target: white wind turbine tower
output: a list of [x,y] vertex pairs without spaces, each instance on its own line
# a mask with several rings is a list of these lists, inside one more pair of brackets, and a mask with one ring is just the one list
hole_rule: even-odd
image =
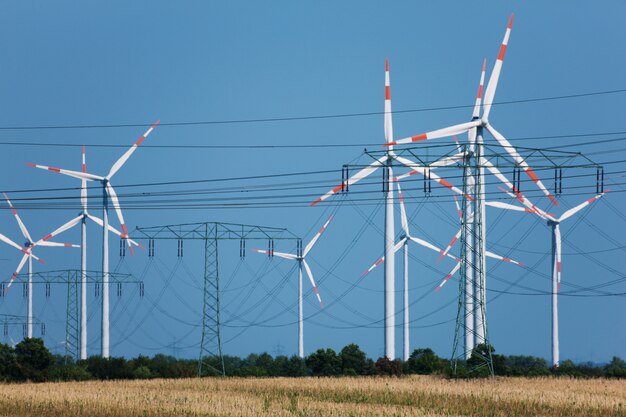
[[298,261],[299,270],[298,293],[298,356],[304,359],[304,339],[303,316],[303,297],[302,272],[304,268],[313,288],[321,307],[323,308],[323,304],[316,285],[310,268],[305,258],[317,241],[321,235],[326,229],[334,216],[331,215],[327,221],[306,246],[303,251],[299,240],[299,242],[296,254],[286,253],[256,249],[256,252],[267,254],[271,256],[277,256],[286,259]]
[[[392,164],[394,159],[413,170],[409,173],[397,178],[400,179],[418,173],[423,174],[428,170],[431,179],[459,194],[466,195],[444,179],[431,172],[429,168],[420,167],[416,163],[397,155],[393,151],[393,134],[389,70],[388,61],[386,61],[385,76],[385,101],[384,130],[387,150],[386,154],[341,183],[313,202],[311,207],[367,177],[379,168],[384,168],[385,223],[384,232],[384,255],[386,259],[384,273],[385,288],[384,292],[385,308],[384,316],[385,338],[385,356],[390,359],[395,359],[395,261],[394,242],[395,236],[393,190],[394,179],[392,169]],[[464,154],[459,154],[439,162],[438,166],[444,166],[452,164],[462,158]]]
[[[552,363],[553,367],[558,367],[560,362],[559,336],[558,313],[558,293],[560,292],[561,274],[561,248],[562,244],[560,228],[560,224],[602,197],[607,191],[597,195],[574,207],[564,212],[561,216],[557,218],[535,207],[535,210],[529,210],[545,221],[552,231],[552,265],[551,274],[552,278],[551,301],[552,324],[551,329],[552,351]],[[506,193],[527,205],[533,205],[520,193],[515,194],[508,192]],[[502,208],[509,209],[507,206]]]
[[[409,318],[409,297],[408,282],[409,278],[408,267],[408,260],[409,254],[408,243],[410,241],[439,253],[443,256],[447,256],[455,260],[460,261],[455,257],[443,251],[443,250],[422,239],[415,237],[410,234],[403,196],[399,181],[396,177],[395,181],[398,189],[398,195],[403,233],[400,239],[393,248],[394,254],[402,247],[404,248],[404,258],[403,262],[404,272],[404,289],[403,293],[404,299],[404,317],[403,328],[404,332],[403,343],[403,360],[407,361],[410,355]],[[378,260],[362,274],[362,278],[368,274],[379,265],[384,262],[385,258],[384,256]]]
[[[111,178],[117,173],[137,148],[147,137],[154,129],[158,125],[159,121],[157,121],[115,162],[106,176],[101,176],[88,173],[62,169],[47,166],[32,164],[27,165],[54,172],[87,181],[97,181],[102,184],[103,200],[103,214],[102,219],[103,235],[102,292],[102,357],[106,358],[110,357],[109,346],[109,262],[108,237],[109,226],[108,213],[108,201],[110,198],[122,228],[121,238],[124,239],[128,238],[128,232],[124,220],[119,201],[116,193],[110,182]],[[129,241],[129,246],[132,254],[132,248]],[[96,218],[92,218],[97,224]]]
[[55,242],[50,241],[51,238],[67,230],[66,225],[60,227],[51,233],[34,243],[26,227],[6,194],[3,193],[6,200],[9,205],[23,236],[26,240],[24,243],[24,248],[22,248],[4,235],[0,235],[0,240],[16,248],[24,253],[21,260],[11,278],[5,290],[5,294],[17,277],[28,259],[28,283],[27,312],[27,337],[32,339],[32,309],[33,293],[32,270],[32,259],[34,258],[42,263],[44,262],[32,253],[33,249],[37,246],[62,247],[79,247],[78,245]]
[[[505,137],[496,130],[489,122],[489,116],[493,102],[513,22],[513,15],[511,15],[496,61],[487,86],[482,104],[482,118],[480,113],[482,90],[482,81],[471,121],[390,142],[387,146],[412,143],[461,134],[468,131],[470,149],[466,158],[479,158],[478,173],[469,172],[467,194],[475,195],[478,215],[477,219],[481,226],[480,234],[477,245],[472,243],[471,236],[475,233],[471,231],[472,224],[465,219],[468,226],[466,243],[471,250],[470,254],[474,252],[476,260],[484,266],[486,234],[484,196],[484,175],[483,168],[487,163],[483,155],[483,129],[487,129],[496,140],[544,193],[554,205],[559,205],[532,169]],[[466,290],[466,332],[465,337],[466,353],[468,357],[474,346],[474,333],[477,342],[485,339],[485,330],[484,313],[477,321],[476,333],[474,330],[474,313],[473,298],[480,298],[483,308],[485,304],[485,284],[484,267],[480,277],[472,278],[470,268],[467,275]],[[474,286],[479,294],[473,296]],[[478,190],[474,190],[475,184],[479,184]],[[471,213],[467,209],[466,216]]]
[[[81,223],[81,320],[80,335],[81,339],[80,344],[80,358],[83,360],[87,359],[87,338],[88,334],[87,323],[87,231],[86,223],[88,218],[103,228],[103,220],[89,213],[87,209],[87,203],[88,199],[86,182],[86,178],[81,178],[81,204],[82,210],[77,217],[63,226],[63,231],[67,230]],[[82,148],[82,173],[86,173],[86,162],[85,145]],[[123,233],[119,231],[109,224],[107,229],[111,232],[123,238]],[[143,247],[139,244],[130,238],[124,238],[132,251],[132,245]]]

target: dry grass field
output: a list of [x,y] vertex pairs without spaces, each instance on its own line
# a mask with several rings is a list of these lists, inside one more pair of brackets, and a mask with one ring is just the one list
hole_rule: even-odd
[[452,381],[430,376],[399,378],[312,378],[292,379],[282,378],[236,379],[197,379],[27,384],[0,384],[0,416],[39,416],[43,417],[88,416],[326,416],[549,416],[626,416],[626,380],[601,380],[499,378],[492,380]]

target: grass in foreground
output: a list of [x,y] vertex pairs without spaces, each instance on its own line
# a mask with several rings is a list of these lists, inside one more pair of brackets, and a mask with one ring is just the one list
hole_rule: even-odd
[[432,376],[415,376],[402,378],[317,378],[201,379],[51,383],[37,384],[0,384],[0,416],[40,416],[44,417],[87,416],[329,416],[567,416],[626,416],[626,380],[578,380],[566,378],[498,378],[491,380],[449,380]]

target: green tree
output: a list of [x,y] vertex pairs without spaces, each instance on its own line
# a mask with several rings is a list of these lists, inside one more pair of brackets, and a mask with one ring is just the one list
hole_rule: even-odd
[[20,379],[36,382],[42,382],[48,379],[48,372],[54,361],[53,355],[49,352],[41,338],[26,338],[15,346],[15,352]]
[[341,360],[341,370],[344,375],[363,375],[365,370],[366,360],[366,354],[355,344],[349,344],[342,349],[339,355]]
[[377,375],[400,376],[402,375],[402,363],[399,359],[391,360],[385,356],[378,359],[375,364],[376,373]]
[[616,356],[612,358],[610,363],[605,366],[604,370],[607,377],[616,378],[626,378],[626,361]]
[[431,348],[418,348],[412,352],[407,362],[407,369],[409,373],[422,374],[431,374],[440,372],[442,370],[441,365],[441,360]]
[[17,360],[16,356],[15,351],[9,344],[0,344],[0,380],[9,381],[15,379],[18,375],[18,371]]
[[341,372],[341,360],[333,349],[327,348],[329,349],[320,349],[308,356],[305,360],[307,366],[315,376],[330,376],[339,375]]

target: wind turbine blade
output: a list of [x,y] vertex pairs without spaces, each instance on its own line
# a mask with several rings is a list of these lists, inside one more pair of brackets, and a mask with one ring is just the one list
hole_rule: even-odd
[[26,253],[22,258],[11,278],[10,281],[5,289],[4,294],[5,295],[19,274],[30,254]]
[[495,95],[499,78],[509,39],[514,17],[512,13],[498,55],[485,92],[483,111],[483,118],[488,119],[489,115]]
[[58,173],[79,179],[84,179],[88,181],[100,181],[104,180],[104,177],[99,176],[88,173],[86,173],[63,169],[41,165],[29,163],[26,165],[33,167]]
[[266,254],[273,256],[276,256],[281,258],[293,260],[297,260],[298,258],[297,256],[292,254],[273,251],[262,250],[260,249],[255,249],[256,252]]
[[446,137],[462,134],[472,128],[480,125],[482,123],[478,120],[476,120],[432,131],[401,139],[387,143],[383,146],[390,146],[417,142],[435,139],[437,138]]
[[402,192],[400,185],[400,182],[396,179],[395,181],[398,189],[398,193],[399,201],[401,216],[401,222],[402,228],[406,236],[408,236],[411,234],[409,232],[408,221],[404,204],[404,200]]
[[[127,237],[123,237],[121,232],[109,224],[108,229],[111,232],[117,235],[121,238],[123,238],[127,241],[129,245],[132,244],[139,247],[143,249],[143,246],[137,242]],[[103,227],[104,223],[101,219],[93,215],[87,213],[87,217],[93,221],[101,227]]]
[[302,258],[302,262],[305,268],[305,270],[310,280],[311,284],[313,287],[315,293],[320,304],[320,307],[323,308],[323,303],[319,294],[319,292],[316,285],[310,268],[307,262],[303,259]]
[[512,195],[508,191],[504,190],[503,191],[515,198],[522,204],[533,211],[539,216],[545,220],[555,220],[554,218],[537,207],[531,202],[509,181],[507,177],[502,174],[491,162],[484,158],[481,159],[481,164],[486,168],[497,178],[512,191]]
[[378,168],[384,166],[384,162],[388,159],[386,155],[375,161],[367,167],[364,168],[351,177],[346,181],[339,185],[335,187],[312,203],[309,206],[313,206],[325,200],[331,196],[342,190],[343,188],[356,183],[364,178],[368,176]]
[[42,243],[47,241],[53,237],[58,235],[70,229],[78,224],[83,218],[82,214],[69,221],[52,232],[33,244],[33,246],[41,245],[44,246],[52,246],[50,245],[42,245]]
[[[87,213],[87,187],[86,182],[88,181],[84,178],[81,178],[81,205],[83,209],[83,212]],[[82,173],[85,174],[86,172],[86,152],[84,144],[82,147]]]
[[486,57],[483,62],[479,85],[476,99],[475,104],[473,109],[472,118],[475,119],[479,118],[480,114],[480,108],[482,100],[483,94],[483,89],[485,76],[486,66]]
[[453,139],[456,145],[458,153],[462,153],[462,149],[458,140],[457,139],[456,134],[455,136],[454,134]]
[[589,199],[575,207],[572,208],[564,212],[558,220],[560,222],[561,222],[567,219],[586,207],[596,201],[600,198],[607,193],[601,193]]
[[47,241],[43,241],[39,243],[38,242],[37,246],[58,247],[65,247],[80,248],[80,245],[57,242]]
[[160,122],[160,120],[157,120],[125,153],[114,163],[106,177],[107,179],[111,179],[114,176],[130,157],[138,147],[141,144]]
[[114,189],[111,184],[107,182],[106,187],[107,193],[112,202],[112,204],[116,213],[122,229],[122,233],[121,237],[124,238],[128,236],[128,232],[126,227],[118,197]]
[[0,234],[0,241],[1,241],[21,251],[24,251],[25,253],[25,249],[20,246],[12,240],[4,235],[2,234]]
[[[361,275],[361,278],[363,278],[371,272],[371,271],[384,262],[385,256],[383,256],[380,258]],[[407,239],[408,238],[404,237],[399,242],[394,245],[393,249],[393,253],[396,253],[405,243]]]
[[385,113],[384,118],[384,128],[385,140],[387,143],[392,141],[393,137],[392,114],[391,102],[390,85],[390,81],[389,66],[388,59],[386,59],[385,66],[385,96],[384,109]]
[[444,251],[441,254],[437,262],[439,263],[445,256],[447,256],[449,252],[454,245],[459,239],[461,235],[462,231],[462,227],[455,235]]
[[[441,254],[445,253],[444,252],[443,250],[437,247],[422,239],[410,236],[409,239],[415,243],[432,250]],[[458,258],[455,257],[449,254],[445,254],[444,256],[450,257],[450,258],[458,261]]]
[[503,209],[515,211],[526,212],[535,213],[535,211],[531,209],[526,207],[522,207],[502,202],[494,201],[486,201],[485,204],[487,206]]
[[10,207],[13,214],[16,219],[16,220],[24,238],[26,238],[29,243],[32,243],[32,238],[31,238],[27,229],[21,219],[19,215],[6,194],[7,193],[3,193],[4,196]]
[[437,293],[453,275],[460,269],[461,263],[462,262],[457,262],[456,266],[450,272],[444,279],[435,289],[435,290]]
[[485,125],[489,131],[500,144],[522,168],[525,172],[535,183],[550,200],[555,206],[559,206],[557,202],[552,196],[535,173],[522,157],[521,157],[517,151],[504,136],[489,124]]
[[331,221],[333,217],[333,215],[331,215],[322,227],[306,246],[304,249],[302,257],[306,257],[309,252],[315,244],[321,235],[326,229]]
[[506,257],[501,256],[489,251],[485,251],[485,256],[495,259],[501,260],[502,261],[511,263],[515,264],[519,266],[526,267],[523,263],[516,261]]
[[[427,168],[416,166],[416,164],[409,160],[400,156],[396,156],[395,159],[406,166],[413,169],[413,171],[396,178],[399,179],[413,175],[418,174],[425,175]],[[454,186],[446,180],[440,177],[430,170],[429,174],[430,178],[438,183],[451,190],[461,195],[470,200],[473,200],[473,198]]]

